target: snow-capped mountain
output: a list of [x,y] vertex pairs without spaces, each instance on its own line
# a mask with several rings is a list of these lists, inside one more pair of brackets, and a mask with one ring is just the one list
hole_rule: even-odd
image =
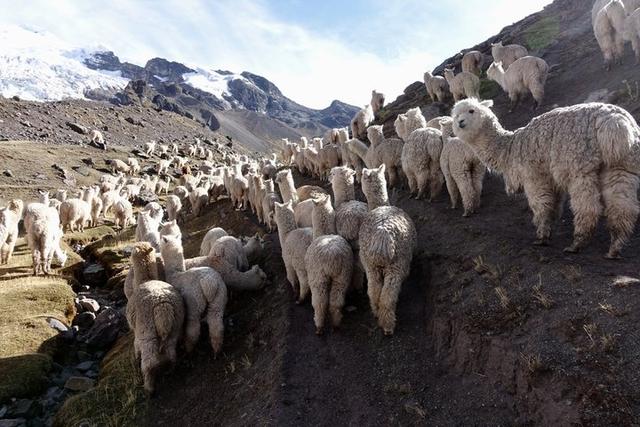
[[5,97],[18,96],[25,100],[48,101],[69,98],[84,98],[87,91],[99,91],[113,92],[124,89],[129,80],[122,77],[119,71],[92,70],[85,65],[84,60],[93,53],[83,49],[77,49],[69,46],[51,34],[36,32],[17,26],[0,26],[0,94]]
[[[190,66],[160,58],[152,58],[144,66],[123,62],[112,52],[102,47],[80,48],[70,46],[51,34],[34,31],[18,26],[0,26],[0,95],[6,97],[19,96],[22,100],[51,101],[72,98],[85,98],[110,101],[117,104],[145,103],[156,108],[175,112],[196,120],[215,130],[232,120],[233,127],[258,128],[263,130],[259,137],[270,138],[321,135],[328,127],[346,127],[358,108],[334,100],[328,108],[321,110],[307,108],[285,97],[277,87],[266,78],[245,71],[241,73]],[[241,114],[225,113],[239,110],[246,112]],[[276,119],[279,123],[269,123],[269,119]]]

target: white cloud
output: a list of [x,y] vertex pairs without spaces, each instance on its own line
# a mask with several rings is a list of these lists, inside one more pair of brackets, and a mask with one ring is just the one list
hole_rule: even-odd
[[29,7],[4,6],[0,22],[10,22],[45,29],[76,45],[98,44],[107,46],[123,59],[142,64],[152,57],[159,56],[197,66],[227,69],[237,72],[244,70],[263,75],[274,82],[287,96],[309,107],[324,108],[335,98],[357,105],[368,103],[371,89],[383,90],[390,100],[401,94],[406,85],[421,78],[423,73],[460,49],[474,44],[499,31],[501,26],[508,24],[541,7],[549,0],[509,1],[454,0],[425,6],[425,1],[411,0],[400,2],[373,0],[362,18],[354,17],[352,25],[336,28],[328,23],[325,32],[311,31],[295,23],[285,22],[270,12],[269,3],[263,0],[186,0],[140,1],[114,0],[110,2],[62,0],[32,0]]

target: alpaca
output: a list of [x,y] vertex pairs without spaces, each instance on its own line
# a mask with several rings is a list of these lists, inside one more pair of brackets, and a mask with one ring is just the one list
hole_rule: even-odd
[[480,88],[480,79],[474,74],[463,71],[455,76],[453,69],[445,68],[444,73],[445,78],[447,81],[455,102],[464,98],[480,98],[479,92]]
[[531,93],[534,99],[534,112],[542,102],[544,97],[545,85],[547,78],[549,67],[543,59],[530,56],[526,56],[517,60],[505,71],[500,62],[492,63],[487,71],[487,77],[491,80],[495,81],[508,93],[512,104],[509,112],[513,111],[520,101],[521,96],[527,92]]
[[363,169],[362,186],[362,192],[366,195],[367,199],[368,210],[370,211],[378,207],[389,205],[389,201],[385,176],[385,166],[381,165],[378,169]]
[[298,195],[297,193],[292,174],[290,169],[285,169],[280,171],[276,173],[275,181],[278,185],[282,198],[285,203],[291,200],[294,207],[299,201]]
[[506,71],[511,65],[511,64],[520,58],[528,55],[528,52],[526,48],[520,45],[514,44],[504,46],[502,41],[491,44],[491,50],[494,63],[495,62],[501,62]]
[[634,52],[636,56],[636,64],[640,64],[640,7],[633,11],[627,18],[625,22],[625,38],[631,41],[632,47]]
[[22,215],[23,209],[23,202],[19,199],[14,199],[9,202],[8,206],[0,211],[0,225],[4,230],[4,234],[0,236],[0,264],[8,264],[11,260],[12,255],[17,241],[19,232],[18,225]]
[[449,121],[444,125],[443,136],[444,143],[440,157],[440,166],[445,179],[446,186],[450,197],[452,210],[457,207],[458,200],[461,196],[464,210],[463,216],[468,217],[479,208],[484,176],[487,168],[480,161],[470,147],[459,139],[453,137],[452,121]]
[[86,224],[90,223],[91,219],[91,205],[83,200],[74,198],[65,200],[60,206],[60,219],[63,230],[78,231],[83,232]]
[[194,349],[200,335],[200,322],[204,317],[209,327],[210,343],[215,354],[219,353],[222,347],[224,332],[224,324],[223,317],[228,298],[226,286],[219,273],[211,268],[205,267],[193,268],[186,271],[183,249],[180,241],[172,236],[162,236],[161,241],[161,250],[167,281],[179,290],[185,302],[186,309],[185,346],[188,353]]
[[282,256],[285,266],[287,278],[297,296],[297,303],[300,304],[305,300],[309,292],[309,288],[305,260],[305,255],[309,246],[313,240],[313,233],[311,228],[297,228],[291,200],[284,204],[275,202],[275,221],[277,224],[279,239],[282,251]]
[[546,244],[550,237],[554,213],[559,213],[562,193],[567,192],[571,200],[571,208],[574,214],[574,241],[565,251],[576,252],[584,247],[593,233],[599,219],[604,213],[611,236],[611,243],[606,258],[619,258],[621,249],[632,233],[640,210],[637,197],[640,170],[637,165],[640,152],[640,128],[628,112],[618,106],[596,103],[582,104],[556,109],[535,118],[526,126],[513,132],[505,130],[491,110],[492,102],[480,102],[476,100],[464,100],[455,105],[452,113],[454,134],[470,146],[482,162],[490,168],[504,175],[507,185],[512,191],[523,187],[533,213],[533,222],[537,229],[537,244]]
[[383,126],[370,126],[367,131],[368,137],[371,142],[370,150],[373,149],[376,157],[380,164],[384,164],[388,177],[388,182],[391,187],[396,187],[402,175],[402,162],[401,157],[404,144],[402,140],[397,138],[393,138],[385,139],[383,131]]
[[180,218],[182,218],[181,212],[182,210],[182,203],[179,197],[175,195],[168,195],[166,201],[166,209],[169,221],[176,220],[176,221]]
[[40,272],[48,275],[51,271],[51,265],[54,255],[58,258],[62,266],[65,264],[67,257],[66,253],[61,250],[60,244],[63,232],[60,226],[60,220],[56,210],[49,207],[43,207],[33,216],[26,227],[27,231],[27,243],[32,252],[33,268],[33,274],[36,275]]
[[326,312],[329,311],[333,328],[340,326],[346,293],[352,280],[353,261],[353,251],[348,242],[342,237],[335,234],[335,214],[329,195],[321,199],[314,199],[313,222],[313,235],[314,239],[307,249],[305,256],[305,263],[314,311],[314,321],[316,328],[316,334],[321,335],[324,330]]
[[379,188],[386,188],[384,173],[367,171],[363,175],[363,184],[365,175],[372,181],[367,186],[363,185],[363,191],[367,198],[370,210],[364,219],[359,232],[359,256],[367,278],[367,290],[372,311],[385,335],[393,335],[396,324],[396,307],[401,286],[409,275],[412,258],[417,245],[417,234],[412,220],[405,212],[396,207],[380,205],[379,196]]
[[424,73],[424,81],[426,89],[432,101],[444,102],[449,89],[449,86],[446,79],[441,76],[434,76],[428,71]]
[[484,60],[484,55],[478,51],[474,50],[468,52],[463,55],[461,63],[462,71],[474,74],[480,77]]
[[127,302],[126,315],[130,328],[134,333],[134,348],[136,359],[140,360],[144,386],[145,390],[150,394],[154,393],[156,372],[167,361],[173,365],[177,360],[177,346],[182,334],[185,312],[184,302],[179,292],[168,283],[157,280],[156,256],[155,251],[151,246],[145,243],[139,243],[134,246],[131,256],[131,263],[134,274],[132,293]]
[[604,57],[604,64],[606,69],[610,71],[612,63],[621,64],[624,51],[624,42],[626,13],[625,6],[620,0],[611,0],[595,12],[599,2],[596,2],[592,11],[596,15],[592,15],[593,19],[592,23],[595,37],[602,52]]
[[385,99],[385,95],[382,93],[378,92],[375,90],[372,91],[372,96],[370,104],[374,115],[375,116],[377,117],[380,110],[384,107]]
[[440,193],[444,180],[440,168],[440,156],[442,149],[442,135],[440,131],[429,127],[425,127],[416,130],[411,133],[403,148],[401,158],[403,171],[407,178],[411,195],[418,199],[423,197],[428,185],[430,190],[429,201],[431,201]]
[[372,108],[370,104],[359,111],[354,117],[351,122],[352,138],[363,138],[366,134],[366,129],[374,120],[374,113]]
[[201,243],[200,250],[199,252],[200,256],[206,256],[210,254],[211,248],[215,242],[222,237],[227,236],[227,232],[223,229],[219,227],[215,227],[209,230],[208,230],[203,239]]

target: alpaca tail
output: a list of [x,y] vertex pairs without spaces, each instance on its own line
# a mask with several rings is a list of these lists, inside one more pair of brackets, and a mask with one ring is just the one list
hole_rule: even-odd
[[623,161],[630,153],[634,147],[640,145],[640,129],[633,118],[629,115],[618,112],[606,117],[597,129],[597,139],[600,145],[603,160],[606,166],[610,167],[615,166]]
[[394,258],[397,250],[396,243],[394,239],[389,233],[385,232],[376,233],[371,240],[371,242],[368,246],[368,252],[376,258],[374,259],[380,259],[385,260],[389,262]]
[[160,342],[163,343],[167,340],[178,320],[176,314],[176,309],[170,301],[163,301],[153,306],[153,319]]

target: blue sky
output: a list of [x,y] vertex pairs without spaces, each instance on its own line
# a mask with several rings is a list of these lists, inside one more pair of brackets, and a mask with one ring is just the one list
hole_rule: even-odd
[[372,88],[383,91],[391,101],[411,82],[421,79],[423,73],[464,48],[470,47],[499,32],[501,28],[541,9],[551,0],[394,0],[313,1],[309,0],[111,0],[27,0],[17,3],[13,0],[0,0],[0,23],[19,24],[50,32],[69,43],[79,46],[101,45],[111,49],[124,60],[140,64],[157,55],[194,66],[228,69],[237,72],[246,70],[269,77],[289,98],[311,107],[324,109],[334,98],[360,106],[368,102]]

